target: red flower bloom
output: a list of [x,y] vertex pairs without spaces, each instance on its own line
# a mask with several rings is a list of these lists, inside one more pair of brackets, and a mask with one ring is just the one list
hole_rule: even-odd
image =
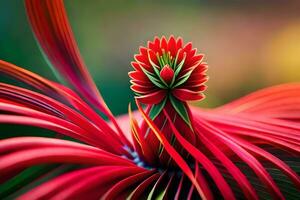
[[[299,171],[300,161],[300,83],[280,85],[259,91],[216,109],[206,110],[189,106],[185,101],[202,99],[204,87],[206,66],[202,61],[202,55],[196,55],[190,44],[182,47],[182,39],[157,39],[149,43],[149,49],[141,48],[141,53],[133,64],[135,71],[130,73],[132,86],[137,96],[136,101],[139,111],[132,113],[129,108],[129,115],[114,117],[99,93],[80,55],[67,19],[62,0],[26,0],[26,7],[30,22],[40,46],[52,65],[73,88],[72,89],[4,61],[0,61],[0,75],[6,75],[32,87],[35,91],[0,82],[0,123],[33,126],[49,130],[72,139],[76,141],[55,138],[39,137],[16,137],[0,140],[0,198],[37,199],[175,199],[270,199],[295,199],[299,198],[300,182]],[[97,111],[102,112],[111,122],[106,121]],[[145,110],[141,107],[140,102],[149,104]]]
[[204,55],[196,53],[196,49],[193,49],[191,43],[184,45],[181,38],[175,39],[172,35],[168,40],[164,37],[160,38],[155,38],[153,42],[149,42],[147,48],[143,47],[140,47],[140,53],[134,57],[136,61],[131,63],[135,70],[129,73],[132,85],[131,88],[136,94],[139,101],[146,104],[157,104],[161,102],[170,95],[171,95],[182,101],[190,101],[199,100],[204,97],[202,93],[206,88],[204,84],[207,80],[207,76],[205,74],[207,67],[206,63],[202,62]]

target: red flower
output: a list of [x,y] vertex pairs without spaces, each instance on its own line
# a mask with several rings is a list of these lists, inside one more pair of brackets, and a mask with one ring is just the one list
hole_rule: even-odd
[[[150,43],[148,52],[159,52],[158,57],[154,57],[153,53],[149,55],[157,67],[152,65],[149,60],[147,49],[141,50],[141,55],[136,57],[138,62],[132,63],[136,71],[130,74],[135,92],[139,111],[132,113],[129,108],[129,115],[114,117],[100,95],[80,55],[67,19],[62,0],[26,0],[26,8],[32,28],[43,51],[52,65],[72,87],[72,89],[4,61],[0,61],[0,75],[6,75],[32,87],[32,90],[0,82],[0,123],[33,126],[50,130],[66,138],[32,137],[15,137],[0,140],[0,198],[17,199],[196,199],[284,199],[295,199],[299,198],[300,182],[299,172],[300,160],[300,83],[286,84],[265,89],[254,93],[216,109],[206,110],[189,106],[185,101],[199,99],[204,88],[206,66],[201,62],[202,56],[197,56],[189,43],[184,48],[187,54],[178,60],[184,60],[179,73],[173,59],[176,53],[181,52],[181,39],[155,39],[154,43]],[[186,75],[190,68],[194,68],[183,84],[177,87],[173,85],[181,82],[179,77]],[[142,109],[140,101],[149,105],[146,109]],[[106,116],[111,122],[105,121],[98,111]],[[162,83],[169,89],[159,88]],[[152,73],[157,81],[153,84]],[[159,65],[159,60],[166,63]],[[76,141],[68,141],[69,137]]]
[[188,101],[201,100],[204,96],[202,93],[206,88],[204,84],[207,80],[207,76],[205,74],[207,67],[206,63],[202,61],[204,56],[204,55],[196,53],[196,49],[193,49],[191,43],[184,45],[181,38],[175,39],[172,35],[168,40],[164,37],[160,38],[155,38],[153,42],[149,42],[147,48],[143,47],[140,47],[140,53],[134,57],[136,61],[131,63],[135,70],[129,73],[132,85],[131,88],[136,94],[139,101],[146,104],[157,104],[161,102],[170,95],[171,95],[182,101]]

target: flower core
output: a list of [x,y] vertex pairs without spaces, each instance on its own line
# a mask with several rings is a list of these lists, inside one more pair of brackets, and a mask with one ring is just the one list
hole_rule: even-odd
[[148,42],[148,47],[140,47],[140,51],[139,54],[135,55],[135,61],[131,63],[135,70],[129,73],[131,79],[131,88],[140,102],[146,104],[158,104],[169,98],[175,97],[178,100],[182,102],[200,100],[204,98],[203,92],[206,88],[204,84],[207,80],[207,77],[205,73],[207,69],[207,64],[202,61],[204,56],[203,54],[197,54],[197,50],[193,48],[191,43],[183,44],[183,40],[180,38],[175,39],[173,35],[167,40],[164,36],[160,39],[156,37],[154,41]]

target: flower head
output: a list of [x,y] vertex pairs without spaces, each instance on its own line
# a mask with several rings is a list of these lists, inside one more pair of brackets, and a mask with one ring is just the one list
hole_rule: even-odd
[[204,84],[207,80],[205,73],[207,69],[207,64],[203,60],[204,54],[197,54],[197,50],[193,48],[191,43],[183,44],[182,38],[176,38],[172,36],[167,40],[164,36],[160,39],[156,37],[153,41],[149,42],[147,47],[140,47],[140,51],[138,55],[135,55],[135,61],[131,63],[135,70],[129,73],[132,85],[131,87],[137,97],[136,97],[141,103],[150,104],[157,104],[163,101],[170,96],[172,96],[181,101],[191,101],[200,100],[204,98],[203,92],[206,88]]

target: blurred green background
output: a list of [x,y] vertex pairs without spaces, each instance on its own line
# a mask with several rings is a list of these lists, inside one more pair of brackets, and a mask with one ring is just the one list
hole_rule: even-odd
[[[126,113],[128,103],[134,99],[129,88],[129,79],[127,74],[131,69],[130,63],[137,52],[140,45],[145,45],[148,40],[152,40],[154,36],[168,35],[182,36],[186,42],[192,41],[194,46],[201,52],[206,54],[206,60],[210,66],[208,72],[210,79],[207,84],[209,88],[206,93],[207,98],[197,105],[205,107],[214,107],[220,105],[257,89],[276,84],[300,80],[300,1],[241,1],[195,1],[167,1],[123,0],[111,1],[97,0],[83,1],[65,0],[69,18],[81,52],[100,90],[109,106],[115,114]],[[34,39],[27,21],[22,0],[0,0],[0,58],[35,72],[52,80],[56,80],[43,58]]]

